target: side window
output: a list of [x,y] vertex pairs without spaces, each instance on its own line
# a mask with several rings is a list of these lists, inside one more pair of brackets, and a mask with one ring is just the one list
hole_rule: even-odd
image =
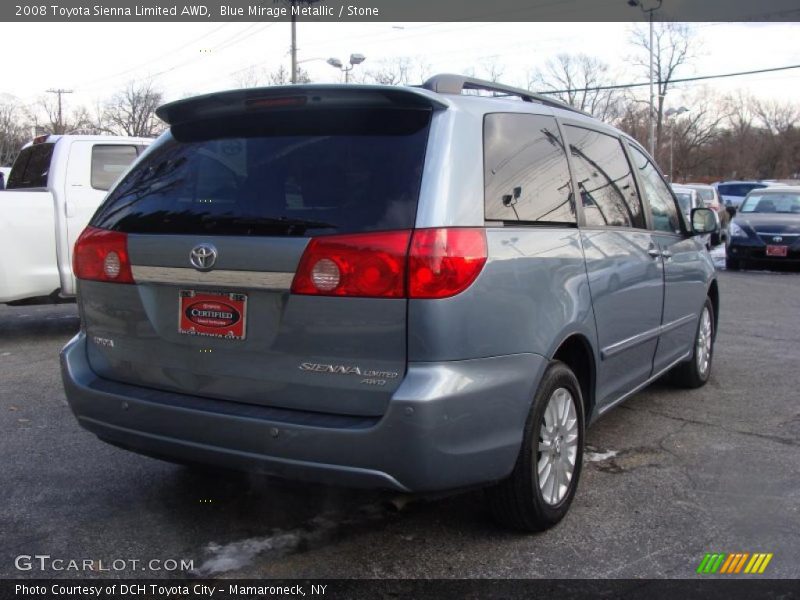
[[576,224],[576,216],[570,176],[564,147],[554,117],[508,113],[487,114],[484,123],[484,159],[485,219],[494,220]]
[[646,224],[641,204],[628,160],[625,155],[619,139],[609,135],[579,127],[567,126],[566,131],[578,186],[582,201],[583,212],[587,226],[609,226],[645,228]]
[[91,187],[100,190],[108,190],[134,160],[137,156],[137,146],[117,145],[94,145],[92,149],[91,164]]
[[673,197],[657,170],[647,157],[636,147],[631,146],[634,165],[638,171],[640,180],[642,184],[642,192],[648,201],[653,221],[653,228],[660,231],[665,231],[673,233],[679,233],[681,229],[677,210]]

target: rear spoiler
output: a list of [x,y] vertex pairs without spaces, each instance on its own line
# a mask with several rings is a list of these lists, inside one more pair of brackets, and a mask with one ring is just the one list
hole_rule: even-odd
[[447,104],[424,92],[409,88],[383,86],[337,85],[292,85],[238,90],[207,94],[161,105],[156,111],[157,116],[170,125],[255,111],[328,108],[404,108],[428,110],[438,110],[447,108]]

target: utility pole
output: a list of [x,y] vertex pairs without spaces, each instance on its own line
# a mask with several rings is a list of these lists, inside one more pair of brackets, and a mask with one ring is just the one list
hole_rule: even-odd
[[296,34],[296,16],[294,11],[295,1],[297,0],[292,0],[290,8],[291,12],[291,84],[297,84],[297,57]]
[[291,16],[291,46],[290,50],[291,58],[291,83],[293,84],[297,83],[298,76],[297,65],[297,30],[296,32],[297,19],[296,8],[298,4],[312,5],[312,4],[320,2],[322,0],[285,0],[283,1],[289,5]]
[[64,127],[62,115],[62,94],[68,94],[73,93],[73,90],[68,90],[59,88],[57,89],[48,89],[46,93],[52,93],[57,94],[58,98],[58,131],[54,131],[54,133],[59,134],[64,134]]
[[649,91],[650,95],[649,102],[649,150],[652,157],[655,158],[656,131],[655,112],[654,77],[654,54],[653,41],[654,37],[653,24],[653,13],[661,8],[663,0],[658,0],[656,6],[649,8],[645,8],[643,4],[642,0],[628,0],[628,5],[632,7],[639,7],[643,13],[648,13],[649,17],[649,66],[650,76]]

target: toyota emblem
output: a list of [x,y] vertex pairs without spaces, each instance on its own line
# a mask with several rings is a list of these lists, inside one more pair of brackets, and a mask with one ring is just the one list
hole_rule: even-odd
[[196,246],[190,251],[190,262],[193,267],[201,271],[206,271],[210,270],[214,267],[217,257],[217,249],[211,244],[204,243]]
[[778,243],[782,242],[783,240],[784,239],[780,236],[774,236],[772,239],[773,242]]

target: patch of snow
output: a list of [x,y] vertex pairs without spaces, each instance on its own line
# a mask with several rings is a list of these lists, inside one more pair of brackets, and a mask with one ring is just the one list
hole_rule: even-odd
[[601,462],[617,456],[618,452],[613,450],[611,450],[604,452],[596,452],[588,451],[584,453],[584,458],[586,462]]

